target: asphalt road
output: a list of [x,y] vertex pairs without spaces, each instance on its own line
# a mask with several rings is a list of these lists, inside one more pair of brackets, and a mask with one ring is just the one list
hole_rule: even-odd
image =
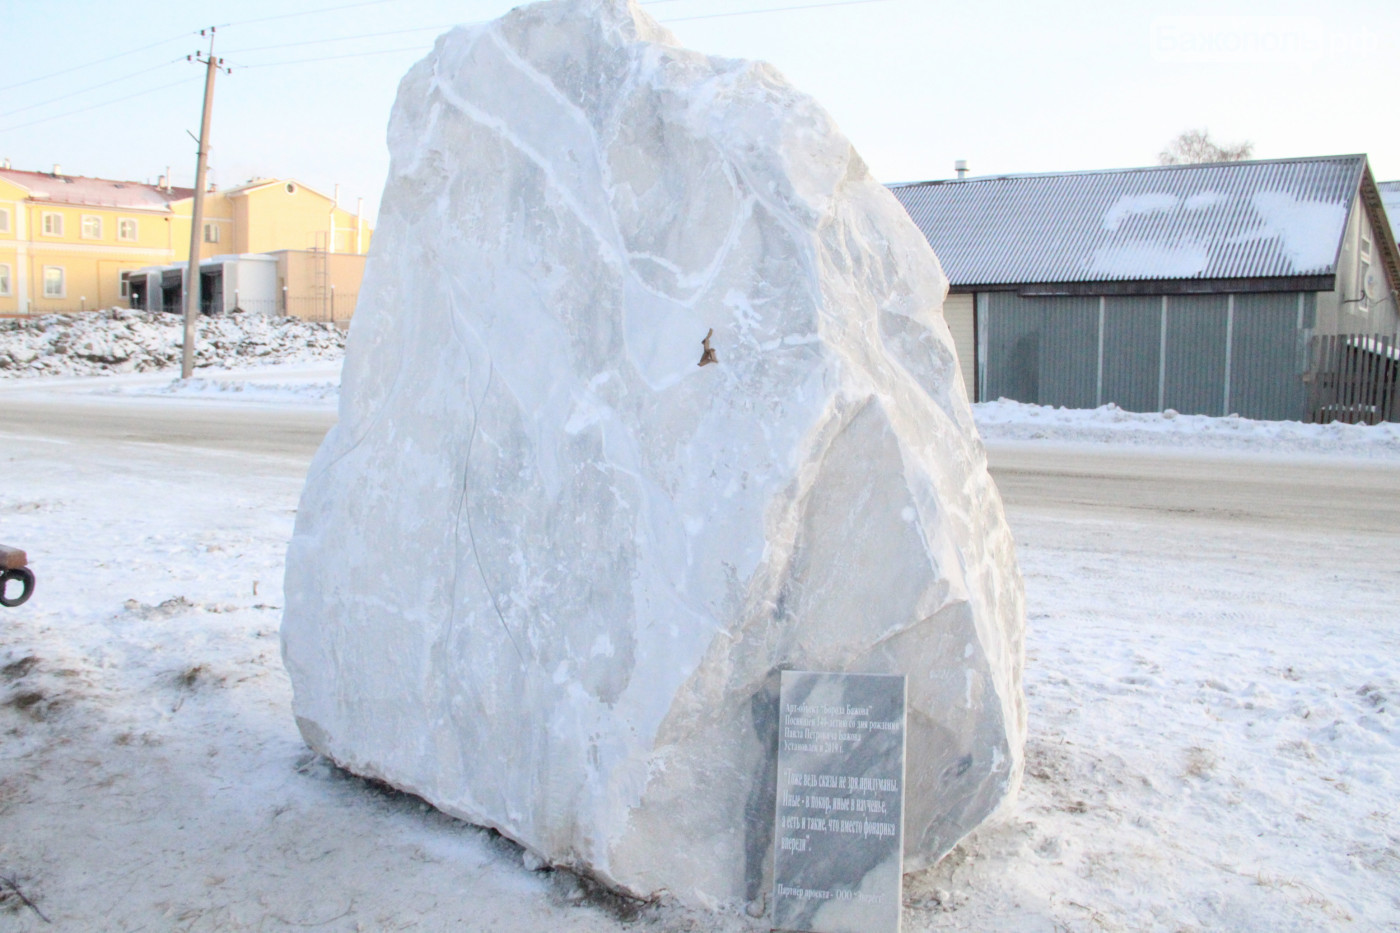
[[[1246,525],[1338,531],[1392,533],[1400,531],[1400,465],[1336,459],[1297,460],[1103,448],[989,443],[990,465],[1009,512],[1028,511],[1078,517],[1187,518]],[[0,394],[0,433],[53,438],[99,445],[130,442],[279,456],[308,462],[336,417],[330,410],[190,403],[180,400],[95,399],[7,392]]]
[[990,444],[990,467],[1010,512],[1026,509],[1083,517],[1148,518],[1184,518],[1295,529],[1394,534],[1400,531],[1400,464],[1324,458],[1305,460],[1240,455],[1228,456],[1098,448],[1019,444]]
[[336,418],[335,411],[311,408],[264,407],[234,403],[220,404],[189,403],[183,400],[78,399],[59,396],[31,396],[8,392],[0,395],[0,434],[6,433],[94,443],[135,442],[302,458],[309,461]]

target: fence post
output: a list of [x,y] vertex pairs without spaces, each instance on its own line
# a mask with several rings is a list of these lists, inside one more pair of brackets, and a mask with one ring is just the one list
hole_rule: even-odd
[[1374,367],[1375,359],[1374,354],[1367,350],[1368,342],[1364,336],[1358,336],[1358,353],[1361,357],[1361,382],[1358,401],[1358,415],[1362,422],[1368,425],[1373,423],[1371,408],[1374,395]]
[[287,287],[282,285],[281,292],[281,313],[284,317],[289,315],[287,300]]
[[330,286],[330,322],[334,323],[336,319],[335,316],[335,287],[332,283]]
[[1386,336],[1385,343],[1388,378],[1386,388],[1386,397],[1384,413],[1384,420],[1389,421],[1400,420],[1400,408],[1397,404],[1397,378],[1400,378],[1400,333],[1395,336]]
[[1346,423],[1353,424],[1355,417],[1354,413],[1359,402],[1358,395],[1361,362],[1360,353],[1353,347],[1348,339],[1344,339],[1343,344],[1347,362],[1347,396],[1344,410],[1347,414]]
[[1335,334],[1322,337],[1322,360],[1320,364],[1320,372],[1322,380],[1322,390],[1319,394],[1317,409],[1317,423],[1328,423],[1327,412],[1334,410],[1328,406],[1335,405],[1337,390],[1337,359]]
[[1305,423],[1312,423],[1315,419],[1315,414],[1317,407],[1318,382],[1320,373],[1319,358],[1319,338],[1315,335],[1308,340],[1307,369],[1304,376],[1304,381],[1307,394]]

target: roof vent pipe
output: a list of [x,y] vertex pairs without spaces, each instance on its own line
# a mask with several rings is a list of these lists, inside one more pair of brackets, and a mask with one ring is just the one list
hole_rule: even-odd
[[56,177],[62,175],[61,164],[55,163],[52,168],[52,175]]
[[965,179],[968,173],[968,164],[966,160],[957,160],[955,163],[955,171],[958,179],[961,180]]
[[166,166],[165,175],[164,173],[162,186],[168,193],[171,189],[171,171],[170,166]]
[[3,161],[3,170],[11,170],[11,162],[9,158],[5,158]]

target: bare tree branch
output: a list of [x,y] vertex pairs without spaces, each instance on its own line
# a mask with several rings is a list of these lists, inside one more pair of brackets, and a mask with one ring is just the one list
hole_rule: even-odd
[[1242,161],[1251,157],[1253,149],[1252,143],[1247,141],[1234,145],[1219,145],[1211,139],[1208,131],[1203,129],[1191,129],[1183,132],[1159,154],[1159,163],[1163,165],[1191,164]]

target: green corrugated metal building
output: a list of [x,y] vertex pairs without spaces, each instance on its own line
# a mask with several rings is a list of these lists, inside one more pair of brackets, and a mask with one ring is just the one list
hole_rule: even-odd
[[1399,327],[1400,256],[1365,155],[1066,173],[996,176],[890,186],[930,242],[951,282],[945,311],[971,398],[1082,408],[1114,403],[1125,409],[1290,420],[1309,419],[1309,341],[1319,334],[1394,335]]

